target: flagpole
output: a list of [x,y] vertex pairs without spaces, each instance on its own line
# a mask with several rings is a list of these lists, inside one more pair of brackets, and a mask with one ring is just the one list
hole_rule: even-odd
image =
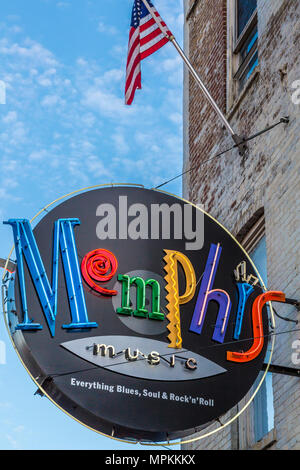
[[239,147],[240,152],[243,156],[246,146],[243,138],[237,135],[232,128],[230,124],[213,98],[199,76],[189,60],[180,46],[177,42],[174,36],[169,34],[168,31],[161,23],[154,13],[147,0],[142,0],[145,6],[164,35],[173,45],[181,57],[188,68],[191,74],[194,78],[198,84],[205,96],[212,106],[216,112],[231,135],[234,141]]

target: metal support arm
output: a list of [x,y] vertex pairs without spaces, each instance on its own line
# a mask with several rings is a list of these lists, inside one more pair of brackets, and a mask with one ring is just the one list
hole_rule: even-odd
[[[275,373],[283,375],[298,377],[300,377],[300,369],[284,366],[272,364],[270,364],[268,371],[272,373]],[[265,371],[266,370],[268,365],[267,364],[263,364],[262,366],[262,370]]]

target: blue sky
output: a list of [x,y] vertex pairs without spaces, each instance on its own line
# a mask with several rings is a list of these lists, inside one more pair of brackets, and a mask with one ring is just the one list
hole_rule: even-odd
[[[6,83],[6,104],[0,105],[0,162],[1,167],[0,206],[0,257],[6,258],[12,245],[11,229],[1,223],[9,218],[30,218],[49,202],[69,192],[92,185],[115,182],[138,183],[150,188],[181,172],[182,166],[182,62],[170,43],[142,63],[143,91],[137,91],[134,103],[131,107],[124,106],[124,79],[130,18],[133,0],[12,0],[1,3],[0,30],[0,80]],[[6,365],[0,364],[0,449],[85,449],[138,448],[116,443],[89,430],[77,423],[60,411],[49,400],[33,395],[36,388],[19,361],[9,341],[2,318],[0,324],[0,341],[6,346]],[[183,14],[181,1],[176,0],[155,0],[155,6],[182,45]],[[164,189],[181,196],[181,183],[180,178]]]

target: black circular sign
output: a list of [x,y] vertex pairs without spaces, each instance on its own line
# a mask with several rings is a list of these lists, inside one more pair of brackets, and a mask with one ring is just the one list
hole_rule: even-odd
[[134,187],[112,187],[86,191],[66,200],[45,215],[31,233],[30,224],[23,220],[10,220],[17,243],[18,269],[15,278],[15,300],[10,302],[9,321],[12,338],[24,364],[43,392],[63,410],[85,425],[109,436],[158,442],[179,438],[193,433],[202,425],[219,417],[240,401],[251,388],[261,369],[267,346],[264,336],[268,335],[268,320],[258,301],[263,292],[258,275],[249,257],[231,235],[215,220],[195,206],[166,193]]

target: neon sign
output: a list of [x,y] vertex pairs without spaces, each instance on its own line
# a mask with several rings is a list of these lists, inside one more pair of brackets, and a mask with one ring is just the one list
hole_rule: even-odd
[[[220,416],[241,400],[253,385],[263,363],[268,341],[268,314],[264,304],[271,301],[286,302],[283,292],[266,292],[249,257],[229,233],[212,218],[187,202],[157,191],[123,187],[100,189],[83,193],[67,200],[52,210],[33,229],[27,219],[12,219],[5,223],[12,227],[17,261],[17,272],[11,276],[9,288],[15,290],[7,313],[13,341],[30,373],[44,393],[75,418],[97,431],[123,438],[142,438],[159,441],[190,434],[199,426]],[[109,395],[109,406],[100,391],[113,390]],[[201,236],[195,232],[195,227],[202,232]],[[133,390],[132,395],[121,390]],[[69,374],[76,369],[76,377]]]
[[110,251],[102,249],[97,249],[87,254],[84,258],[81,265],[81,272],[84,279],[87,285],[89,286],[95,291],[103,295],[107,295],[111,296],[117,294],[117,292],[113,290],[107,289],[96,283],[95,281],[102,283],[108,282],[117,273],[118,263],[116,257]]

